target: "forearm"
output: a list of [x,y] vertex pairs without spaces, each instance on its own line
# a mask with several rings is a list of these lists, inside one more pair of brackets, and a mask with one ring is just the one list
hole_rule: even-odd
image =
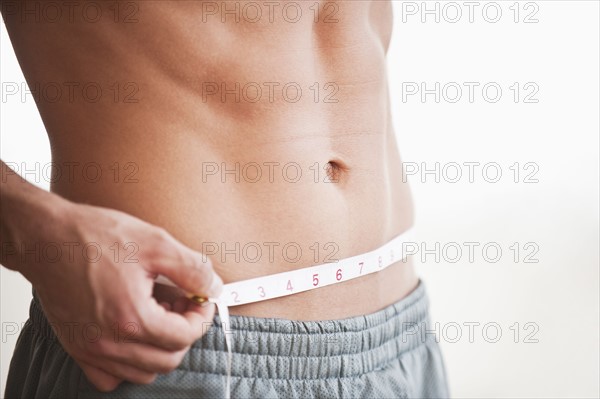
[[39,251],[40,243],[50,240],[58,224],[64,223],[65,215],[69,202],[57,195],[38,188],[23,179],[8,166],[0,160],[1,173],[0,186],[0,264],[10,269],[20,272],[31,281],[30,275],[35,265],[38,254],[31,254],[31,251]]

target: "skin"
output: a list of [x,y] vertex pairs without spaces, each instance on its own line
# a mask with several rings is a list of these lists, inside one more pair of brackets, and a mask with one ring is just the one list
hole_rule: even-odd
[[[301,3],[302,16],[295,24],[282,17],[282,4],[273,10],[271,23],[267,7],[259,21],[250,23],[242,12],[238,23],[231,14],[222,22],[219,3],[176,1],[137,2],[137,7],[116,12],[103,2],[103,17],[93,24],[81,17],[81,7],[75,9],[73,20],[39,21],[3,7],[3,18],[29,87],[48,88],[51,81],[60,84],[64,95],[55,102],[48,93],[37,96],[36,102],[50,139],[55,174],[50,193],[34,188],[6,168],[2,185],[2,242],[15,244],[10,256],[5,252],[1,264],[24,274],[38,292],[48,319],[60,325],[70,321],[95,322],[108,332],[113,322],[136,322],[138,343],[130,346],[108,339],[99,343],[62,339],[63,347],[81,365],[89,380],[101,390],[113,390],[123,379],[144,384],[176,367],[191,344],[206,330],[200,325],[211,322],[215,308],[193,306],[183,295],[183,291],[218,296],[220,284],[305,267],[370,251],[408,229],[414,220],[409,186],[405,183],[392,125],[385,60],[392,29],[391,3],[382,1],[321,2],[316,23],[314,2]],[[231,308],[231,314],[304,320],[336,319],[372,313],[404,297],[418,284],[410,259],[376,273],[349,282],[273,300]],[[93,264],[83,257],[55,264],[22,256],[19,243],[96,242],[110,255]],[[94,102],[82,94],[82,87],[91,82],[103,92]],[[181,289],[152,284],[156,274],[167,274]],[[117,242],[120,260],[128,255],[137,262],[115,261],[110,248]],[[301,257],[281,249],[289,243],[302,250]],[[67,81],[78,84],[70,99]],[[222,170],[234,170],[239,163],[239,178]],[[260,246],[262,255],[243,250]],[[83,172],[83,166],[93,163],[94,171]],[[285,98],[282,86],[293,83]],[[258,163],[263,178],[255,178]],[[294,87],[302,88],[297,102]],[[229,92],[222,97],[222,83]],[[256,86],[263,90],[257,99]],[[238,2],[241,11],[247,2]]]

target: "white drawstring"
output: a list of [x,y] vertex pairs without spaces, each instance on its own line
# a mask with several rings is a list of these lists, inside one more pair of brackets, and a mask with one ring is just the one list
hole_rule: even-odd
[[226,304],[221,301],[217,300],[213,302],[216,304],[221,321],[223,331],[225,338],[225,344],[227,352],[227,374],[226,378],[225,399],[230,399],[231,395],[231,379],[232,357],[232,349],[233,331],[231,331],[230,321],[228,308]]
[[[224,300],[212,297],[207,298],[188,293],[186,296],[194,302],[203,306],[213,303],[216,305],[221,321],[221,323],[225,339],[225,344],[227,352],[227,373],[226,378],[225,399],[230,399],[231,395],[231,379],[232,357],[233,335],[233,331],[231,330],[229,313],[228,308]],[[155,279],[158,284],[164,284],[177,287],[171,280],[164,276],[160,275]]]

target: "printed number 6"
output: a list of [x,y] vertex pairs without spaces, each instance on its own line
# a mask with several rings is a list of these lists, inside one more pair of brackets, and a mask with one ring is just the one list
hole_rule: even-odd
[[336,274],[336,278],[339,282],[342,278],[342,269],[338,269]]
[[313,277],[313,286],[317,286],[319,283],[318,274],[314,274]]

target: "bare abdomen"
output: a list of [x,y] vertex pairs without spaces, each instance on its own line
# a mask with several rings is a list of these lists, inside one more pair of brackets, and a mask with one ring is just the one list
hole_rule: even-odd
[[[38,105],[51,140],[54,161],[64,174],[52,184],[52,190],[71,200],[122,210],[162,227],[191,248],[208,253],[225,283],[343,258],[374,249],[412,225],[412,207],[409,191],[400,174],[401,167],[390,119],[384,56],[391,26],[381,2],[338,2],[337,23],[326,24],[305,18],[297,23],[264,24],[201,22],[200,6],[191,2],[141,2],[139,23],[123,26],[107,20],[96,24],[28,25],[6,18],[11,38],[27,50],[17,53],[30,86],[57,82],[67,90],[66,82],[80,82],[78,90],[90,84],[101,87],[103,95],[95,102],[81,95],[52,102],[38,97]],[[232,313],[311,319],[344,317],[378,310],[403,296],[415,285],[412,268],[405,263],[364,279],[291,297],[232,309]],[[358,289],[364,298],[357,304],[354,300]],[[333,306],[316,306],[323,300]]]

